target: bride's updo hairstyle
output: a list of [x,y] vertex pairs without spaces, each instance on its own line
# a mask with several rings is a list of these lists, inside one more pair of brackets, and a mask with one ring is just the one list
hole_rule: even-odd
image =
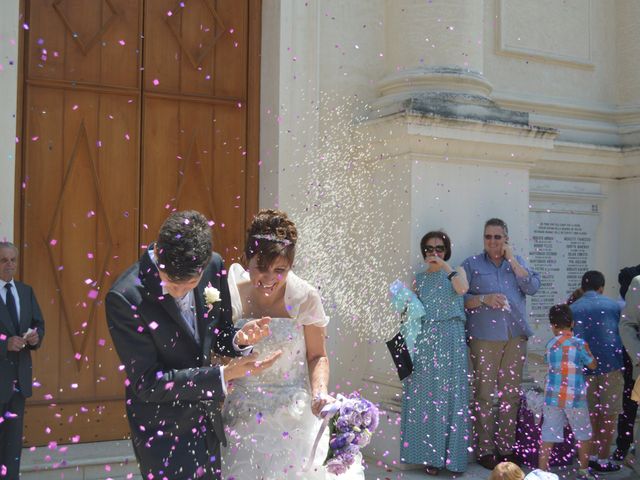
[[262,271],[267,270],[279,256],[286,258],[290,266],[294,265],[295,247],[297,240],[297,228],[285,212],[271,209],[262,209],[255,216],[247,232],[247,238],[244,255],[247,263],[256,255],[258,268]]

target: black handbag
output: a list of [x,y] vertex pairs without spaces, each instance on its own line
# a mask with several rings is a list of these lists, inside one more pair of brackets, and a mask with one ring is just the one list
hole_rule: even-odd
[[386,342],[386,343],[396,367],[399,378],[403,380],[411,374],[413,370],[413,364],[404,338],[399,331],[394,337]]

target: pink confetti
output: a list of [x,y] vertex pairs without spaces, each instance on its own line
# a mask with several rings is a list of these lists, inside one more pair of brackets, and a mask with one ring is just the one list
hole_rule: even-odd
[[157,78],[153,80],[153,84],[154,86],[158,86],[160,82],[159,81]]
[[92,289],[88,292],[87,297],[91,299],[95,299],[98,297],[99,293],[99,291],[95,289]]
[[157,322],[153,321],[149,324],[149,327],[153,330],[157,329],[159,326]]

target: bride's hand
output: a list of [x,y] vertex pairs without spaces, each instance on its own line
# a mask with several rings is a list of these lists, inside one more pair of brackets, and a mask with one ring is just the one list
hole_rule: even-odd
[[237,333],[235,339],[236,344],[240,346],[254,345],[263,339],[270,335],[269,322],[270,324],[271,318],[269,317],[262,317],[261,319],[253,320],[246,323]]
[[312,413],[318,418],[322,410],[326,405],[334,402],[335,398],[327,394],[318,394],[313,396],[311,407]]

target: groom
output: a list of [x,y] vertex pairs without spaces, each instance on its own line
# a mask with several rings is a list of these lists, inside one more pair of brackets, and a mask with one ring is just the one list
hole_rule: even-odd
[[[219,407],[226,394],[227,382],[239,377],[258,373],[274,364],[278,354],[257,363],[250,347],[269,334],[268,318],[250,322],[239,331],[234,328],[231,319],[231,306],[226,274],[220,256],[212,251],[211,231],[207,219],[195,210],[172,213],[163,223],[156,242],[150,245],[142,257],[116,280],[105,300],[108,326],[116,349],[126,371],[126,407],[133,445],[143,478],[183,480],[199,478],[207,480],[220,478],[220,442],[226,444]],[[210,366],[211,351],[223,356],[236,357],[226,366]],[[203,292],[209,285],[217,290],[208,289],[207,299]]]

